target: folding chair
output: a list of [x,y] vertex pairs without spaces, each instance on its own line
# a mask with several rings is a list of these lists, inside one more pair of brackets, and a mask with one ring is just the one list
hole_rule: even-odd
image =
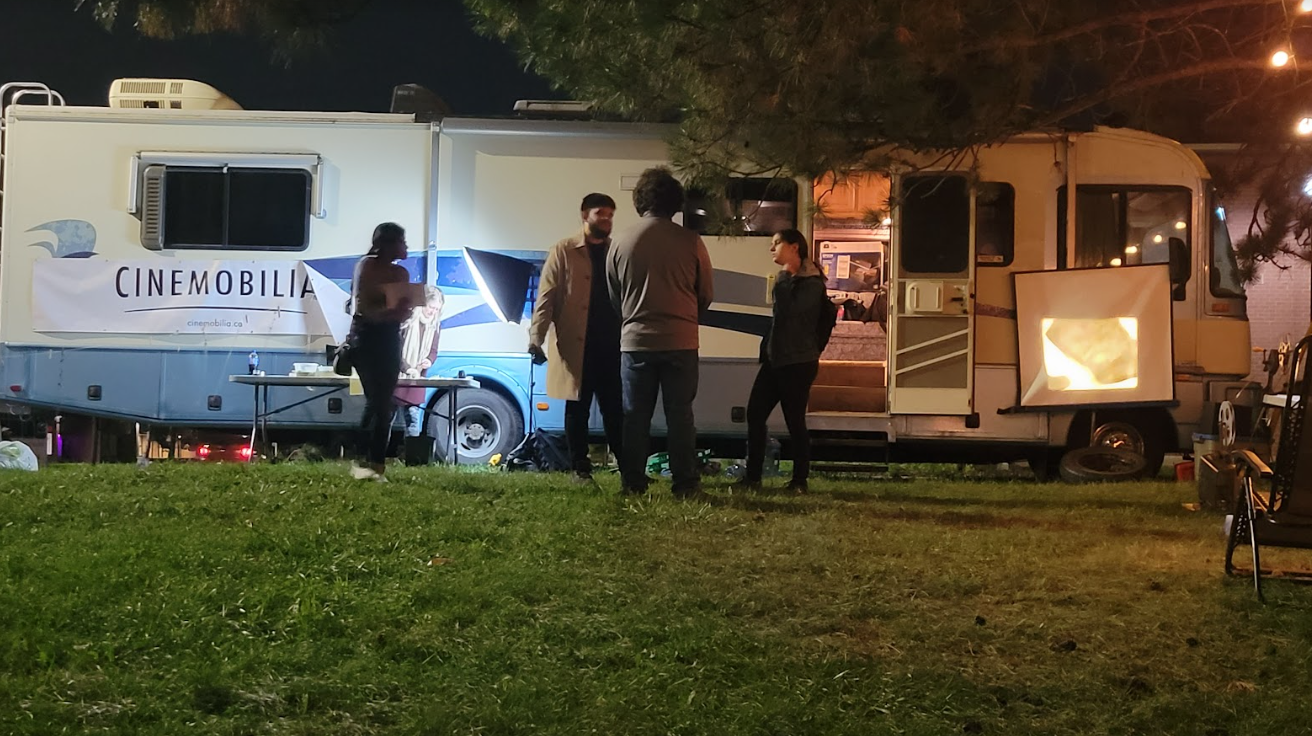
[[[1234,565],[1234,552],[1240,545],[1249,544],[1252,552],[1252,576],[1258,599],[1264,601],[1261,577],[1275,575],[1312,583],[1312,570],[1278,571],[1261,569],[1260,550],[1261,546],[1312,549],[1312,431],[1304,431],[1307,401],[1301,400],[1312,394],[1312,371],[1306,371],[1309,356],[1312,352],[1312,335],[1300,341],[1294,352],[1286,403],[1281,423],[1281,439],[1274,462],[1275,471],[1249,449],[1233,453],[1240,475],[1241,487],[1230,525],[1225,560],[1226,575],[1248,575],[1249,571]],[[1255,486],[1256,479],[1270,479],[1270,498],[1264,499]]]

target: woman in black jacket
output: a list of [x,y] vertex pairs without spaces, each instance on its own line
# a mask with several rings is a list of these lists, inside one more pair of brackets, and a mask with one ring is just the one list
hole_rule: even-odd
[[806,493],[810,461],[810,442],[805,420],[810,391],[818,371],[820,352],[817,330],[823,304],[828,298],[823,274],[811,258],[806,238],[798,230],[786,229],[774,235],[771,248],[775,263],[782,267],[773,288],[773,313],[771,325],[762,346],[760,367],[751,391],[747,407],[748,443],[746,474],[738,486],[745,489],[760,488],[767,437],[767,420],[776,405],[781,405],[790,436],[793,459],[793,473],[787,489],[797,493]]

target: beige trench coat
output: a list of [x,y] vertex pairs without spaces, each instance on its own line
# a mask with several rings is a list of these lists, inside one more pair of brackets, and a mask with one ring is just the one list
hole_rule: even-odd
[[[558,241],[550,250],[543,266],[529,332],[530,344],[545,348],[548,356],[546,392],[552,399],[577,400],[582,378],[585,344],[592,284],[594,276],[585,238],[581,230],[577,235]],[[596,274],[595,278],[605,278],[605,274]]]

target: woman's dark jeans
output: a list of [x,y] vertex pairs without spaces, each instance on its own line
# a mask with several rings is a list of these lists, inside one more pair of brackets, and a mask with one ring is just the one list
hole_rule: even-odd
[[360,436],[361,452],[370,464],[379,465],[384,464],[390,440],[395,411],[394,394],[401,369],[402,339],[399,322],[372,323],[357,321],[354,327],[357,342],[350,352],[367,401],[362,419]]
[[780,404],[789,433],[793,462],[792,483],[805,484],[809,475],[810,457],[810,441],[806,423],[806,416],[810,390],[817,376],[819,360],[775,367],[766,361],[761,364],[750,394],[747,407],[748,443],[745,479],[759,483],[762,477],[765,447],[767,440],[767,421],[775,406]]

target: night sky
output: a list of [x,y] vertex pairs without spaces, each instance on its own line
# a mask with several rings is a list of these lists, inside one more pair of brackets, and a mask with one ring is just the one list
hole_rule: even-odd
[[379,0],[351,22],[340,27],[327,49],[282,66],[258,39],[232,36],[198,36],[170,42],[142,39],[123,23],[111,33],[98,24],[86,9],[74,13],[74,0],[0,0],[5,12],[0,29],[0,81],[42,81],[63,94],[69,104],[106,106],[110,81],[122,77],[190,78],[212,85],[247,109],[288,109],[344,111],[388,111],[393,85],[419,83],[441,96],[458,115],[510,114],[515,99],[560,98],[545,81],[526,71],[509,48],[475,34],[459,0]]

